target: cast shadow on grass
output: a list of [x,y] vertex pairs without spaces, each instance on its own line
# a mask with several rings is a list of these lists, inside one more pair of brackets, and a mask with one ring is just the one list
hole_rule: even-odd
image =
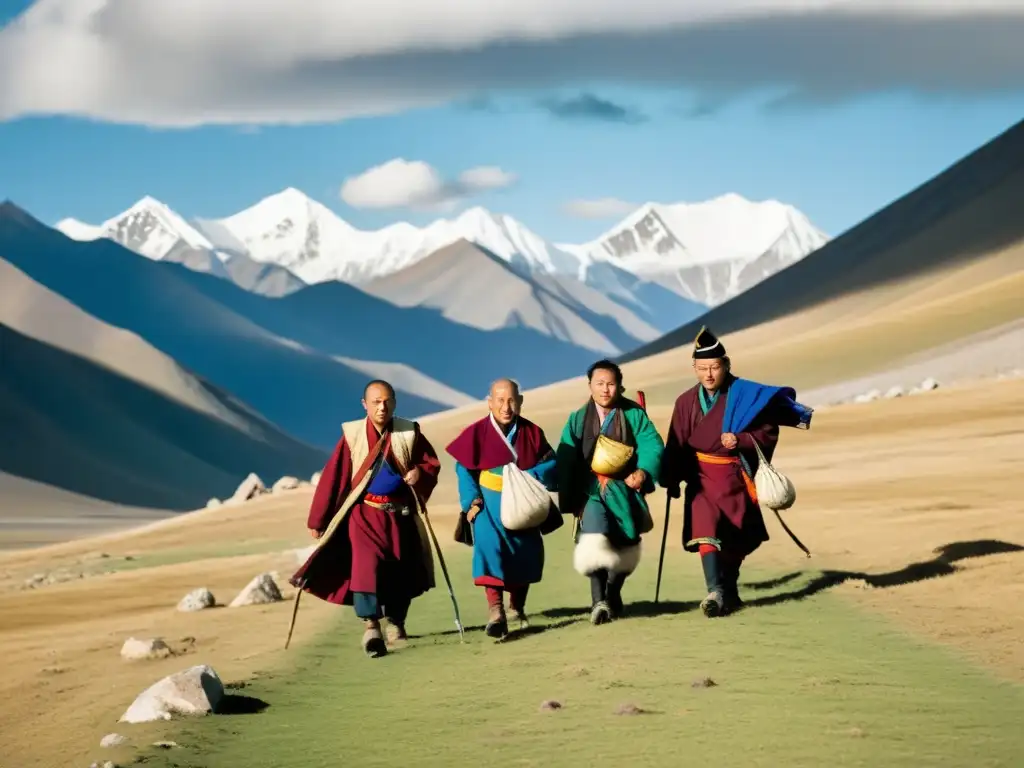
[[[951,576],[961,569],[955,564],[962,560],[1008,553],[1024,552],[1024,546],[997,540],[974,540],[947,544],[932,550],[937,556],[929,560],[912,563],[898,570],[880,574],[857,572],[825,570],[800,589],[745,601],[747,607],[769,606],[804,599],[850,580],[859,580],[874,588],[888,588],[901,586],[933,578]],[[786,580],[790,581],[797,576],[788,573]],[[767,585],[772,582],[760,582]]]
[[240,715],[260,713],[269,707],[269,703],[259,698],[241,694],[228,693],[223,696],[218,705],[216,715]]
[[[636,618],[647,618],[685,613],[697,609],[700,601],[660,601],[656,604],[653,600],[625,601],[623,619]],[[576,607],[561,607],[549,609],[540,612],[540,615],[554,619],[589,615],[590,609],[587,605]]]
[[547,624],[532,624],[524,628],[519,628],[511,631],[500,641],[504,644],[540,634],[547,631],[560,629],[582,621],[582,617],[578,616]]

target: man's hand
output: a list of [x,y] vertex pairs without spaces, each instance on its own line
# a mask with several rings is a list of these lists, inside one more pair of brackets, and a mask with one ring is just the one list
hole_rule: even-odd
[[310,527],[309,532],[312,538],[317,540],[322,537],[322,532]]
[[644,470],[640,469],[637,469],[628,476],[624,481],[627,486],[634,490],[640,490],[646,478],[646,474]]
[[732,433],[723,433],[721,436],[721,442],[724,448],[728,450],[732,450],[736,448],[738,444],[738,440],[736,435]]
[[420,470],[418,467],[414,467],[404,475],[404,482],[410,486],[414,486],[420,478]]
[[467,521],[472,522],[482,509],[483,502],[481,498],[473,501],[470,507],[467,511]]

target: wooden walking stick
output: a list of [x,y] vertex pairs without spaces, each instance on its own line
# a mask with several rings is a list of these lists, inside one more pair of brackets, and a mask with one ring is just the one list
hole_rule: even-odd
[[455,623],[460,636],[460,642],[464,642],[464,628],[461,621],[459,609],[443,555],[429,518],[425,508],[421,507],[424,520],[429,534],[433,542],[442,570],[453,606],[455,615]]
[[661,544],[659,561],[656,584],[656,591],[653,603],[657,604],[659,599],[661,582],[663,570],[663,564],[666,550],[667,534],[668,536],[671,497],[666,496],[666,501],[664,517],[663,537]]

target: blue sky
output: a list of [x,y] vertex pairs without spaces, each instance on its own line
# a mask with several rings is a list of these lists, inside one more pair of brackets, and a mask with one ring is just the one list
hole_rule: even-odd
[[[338,195],[343,181],[394,158],[427,162],[448,180],[468,168],[494,165],[516,176],[510,187],[468,195],[453,211],[476,204],[513,215],[546,239],[578,242],[595,236],[619,218],[581,219],[564,212],[570,199],[616,198],[633,203],[695,201],[732,191],[753,199],[775,198],[797,206],[830,235],[836,235],[1006,129],[1024,116],[1024,89],[1009,83],[914,89],[894,78],[890,88],[882,83],[864,93],[772,103],[772,90],[751,88],[718,101],[708,90],[676,83],[625,82],[613,75],[542,83],[523,88],[476,88],[490,96],[479,102],[457,95],[438,106],[397,109],[395,114],[339,119],[309,125],[203,125],[182,127],[79,116],[72,107],[55,116],[12,114],[0,124],[0,199],[8,197],[48,224],[68,215],[95,223],[118,212],[146,193],[161,199],[186,216],[223,217],[288,186],[298,187],[360,228],[376,228],[401,219],[421,224],[442,214],[436,211],[353,208]],[[0,22],[11,19],[27,2],[0,2]]]

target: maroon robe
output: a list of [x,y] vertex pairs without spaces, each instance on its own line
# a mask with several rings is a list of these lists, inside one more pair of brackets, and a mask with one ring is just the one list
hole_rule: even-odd
[[[675,489],[685,482],[683,546],[687,551],[698,552],[700,544],[717,544],[720,550],[746,557],[769,538],[760,508],[748,489],[758,468],[758,461],[753,442],[755,438],[767,460],[772,459],[780,431],[772,417],[773,406],[769,404],[754,421],[747,431],[737,434],[738,448],[730,451],[723,447],[721,440],[727,393],[723,390],[706,416],[702,413],[698,395],[700,384],[680,394],[675,403],[663,456],[660,484],[667,489]],[[742,455],[751,471],[750,478],[744,478],[742,465],[738,462],[717,464],[698,461],[698,453],[730,460]]]
[[[510,462],[513,457],[505,442],[497,433],[488,415],[468,426],[446,447],[447,452],[465,468],[472,471],[492,469]],[[533,468],[540,460],[548,458],[554,452],[540,427],[522,416],[518,416],[514,446],[519,458],[515,464],[522,470]]]
[[[415,466],[420,469],[420,477],[412,490],[406,484],[388,498],[396,504],[405,503],[414,509],[409,516],[393,514],[359,501],[353,505],[329,541],[316,549],[289,581],[331,604],[353,605],[352,592],[377,593],[380,568],[382,563],[391,578],[402,582],[402,590],[410,599],[419,596],[430,588],[419,535],[415,522],[415,501],[410,494],[414,489],[424,509],[437,483],[441,464],[432,446],[417,426],[412,454]],[[353,467],[349,445],[343,435],[324,467],[311,504],[307,522],[307,528],[324,532],[359,478],[360,467]],[[370,420],[365,419],[369,453],[366,464],[372,463],[377,443],[381,438]],[[384,457],[399,474],[412,469],[396,467],[390,445],[390,431],[384,431]]]

